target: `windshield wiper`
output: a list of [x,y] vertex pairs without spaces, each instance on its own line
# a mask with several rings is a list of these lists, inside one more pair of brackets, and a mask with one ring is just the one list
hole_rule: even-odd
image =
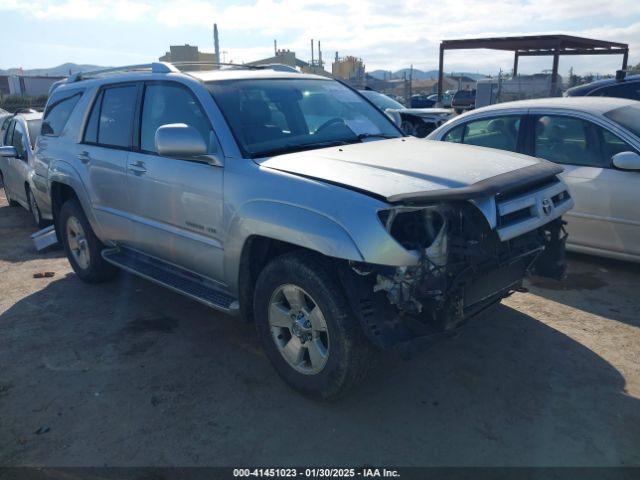
[[363,133],[357,135],[356,139],[362,142],[364,140],[370,138],[380,138],[384,139],[399,138],[399,135],[386,134],[382,133]]
[[335,146],[346,145],[351,143],[345,140],[331,140],[329,141],[325,141],[299,144],[289,143],[283,146],[268,150],[256,152],[252,154],[253,158],[271,156],[289,153],[320,148],[325,148]]

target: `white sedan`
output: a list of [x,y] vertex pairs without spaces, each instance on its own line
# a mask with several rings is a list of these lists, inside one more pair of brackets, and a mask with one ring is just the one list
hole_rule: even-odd
[[574,209],[565,214],[569,236],[567,245],[570,250],[625,260],[640,262],[640,102],[626,99],[599,97],[575,97],[571,98],[550,98],[504,103],[485,107],[459,116],[443,125],[429,135],[428,139],[469,144],[517,152],[543,158],[562,165],[565,170],[563,177],[568,184],[575,203]]

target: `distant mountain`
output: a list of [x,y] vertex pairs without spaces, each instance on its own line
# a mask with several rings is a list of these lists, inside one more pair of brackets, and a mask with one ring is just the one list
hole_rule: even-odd
[[[413,76],[414,80],[421,80],[438,79],[438,70],[423,71],[418,69],[413,69]],[[380,80],[389,79],[390,72],[383,70],[375,70],[371,72],[366,72],[371,76]],[[404,68],[391,73],[391,79],[400,79],[404,78],[405,72],[408,79],[410,72],[410,68]],[[461,75],[470,77],[477,80],[478,79],[487,77],[484,75],[476,73],[460,72],[455,72],[455,76]],[[451,72],[447,72],[449,75]]]
[[[67,76],[74,73],[81,72],[90,71],[105,68],[100,66],[83,64],[66,63],[58,66],[49,68],[27,69],[23,70],[22,74],[26,76]],[[11,68],[6,70],[0,70],[0,74],[9,75],[20,73],[18,68]]]

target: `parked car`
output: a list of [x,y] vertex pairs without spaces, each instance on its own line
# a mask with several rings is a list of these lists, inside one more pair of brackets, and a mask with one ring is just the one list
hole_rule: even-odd
[[8,123],[3,138],[3,144],[0,148],[0,178],[2,182],[6,198],[10,206],[21,206],[30,211],[37,226],[44,226],[47,222],[47,218],[42,214],[35,193],[36,189],[32,181],[33,171],[36,162],[34,151],[35,140],[41,129],[42,113],[20,113],[7,118]]
[[400,125],[404,133],[420,138],[424,138],[432,131],[450,118],[452,113],[450,110],[438,108],[406,108],[398,102],[381,93],[371,90],[361,90],[360,92],[377,107],[382,111],[392,116],[396,113],[399,115]]
[[462,115],[444,125],[430,135],[430,139],[484,146],[536,156],[562,165],[565,170],[562,176],[569,186],[576,205],[567,215],[569,237],[568,248],[575,251],[640,262],[640,144],[640,102],[615,98],[587,97],[583,98],[550,98],[497,104]]
[[467,110],[473,109],[475,108],[476,90],[475,89],[471,90],[458,90],[453,96],[451,102],[451,107],[454,108],[455,112],[459,114]]
[[410,104],[412,108],[431,108],[435,107],[438,98],[434,99],[431,95],[423,94],[416,94],[411,97]]
[[623,98],[640,101],[640,74],[632,75],[626,75],[624,71],[619,71],[615,78],[596,81],[587,84],[574,87],[567,90],[563,95],[568,97],[599,96]]
[[[303,393],[327,399],[338,396],[363,378],[375,349],[402,345],[434,332],[449,331],[518,288],[529,269],[552,277],[564,274],[564,239],[561,235],[561,215],[573,205],[565,185],[556,175],[562,170],[552,163],[506,152],[406,138],[395,124],[356,91],[334,80],[315,75],[238,68],[182,73],[170,64],[158,63],[129,72],[73,77],[53,91],[46,108],[78,99],[62,127],[38,140],[38,154],[48,165],[48,182],[56,231],[77,276],[89,284],[110,280],[120,267],[222,311],[254,320],[266,354],[285,381]],[[527,211],[525,222],[513,223],[506,211],[516,198],[536,203],[546,201],[549,209]],[[496,218],[496,207],[505,214]]]
[[6,131],[13,115],[13,114],[3,109],[0,109],[0,146],[4,145],[4,140]]

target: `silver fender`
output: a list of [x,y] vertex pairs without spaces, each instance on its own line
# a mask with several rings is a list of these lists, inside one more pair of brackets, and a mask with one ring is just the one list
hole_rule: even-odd
[[233,293],[238,291],[239,269],[242,250],[249,237],[256,235],[297,245],[313,250],[330,257],[363,262],[363,256],[353,240],[346,230],[333,220],[318,212],[284,203],[265,200],[259,200],[244,204],[232,219],[226,237],[228,241],[225,246],[224,261],[225,282]]

